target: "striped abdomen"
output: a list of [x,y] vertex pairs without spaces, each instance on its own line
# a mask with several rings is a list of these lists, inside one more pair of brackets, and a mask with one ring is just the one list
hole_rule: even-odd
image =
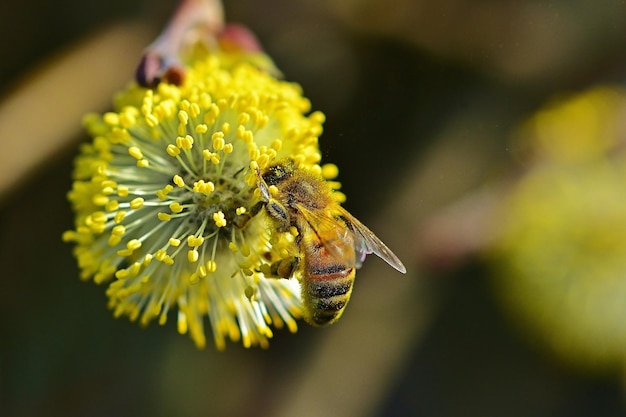
[[340,317],[350,298],[355,276],[355,270],[354,265],[347,265],[351,263],[339,260],[329,254],[321,242],[304,247],[304,278],[302,284],[302,295],[305,311],[305,320],[313,325],[320,326],[332,323]]

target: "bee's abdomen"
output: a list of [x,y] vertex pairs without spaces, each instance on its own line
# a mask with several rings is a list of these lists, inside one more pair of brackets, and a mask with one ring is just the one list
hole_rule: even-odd
[[354,281],[355,272],[353,268],[349,268],[343,265],[332,264],[323,266],[319,265],[314,266],[309,265],[307,276],[303,284],[303,299],[306,311],[305,319],[311,324],[320,326],[332,323],[340,317],[349,301]]

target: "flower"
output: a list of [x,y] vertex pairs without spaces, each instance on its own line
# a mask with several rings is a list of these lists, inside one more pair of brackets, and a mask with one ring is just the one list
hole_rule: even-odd
[[623,190],[626,179],[626,154],[623,148],[624,116],[626,109],[626,93],[621,87],[595,87],[543,108],[521,127],[519,137],[535,161],[530,170],[522,176],[502,202],[497,224],[498,234],[490,253],[497,269],[499,294],[516,317],[540,340],[561,357],[573,364],[590,369],[623,368],[626,358],[626,324],[624,320],[626,301],[626,195]]
[[73,243],[82,279],[108,284],[109,306],[117,317],[125,315],[145,326],[154,319],[164,325],[170,312],[176,308],[179,333],[188,333],[199,349],[206,345],[204,319],[209,318],[217,348],[224,349],[226,340],[241,341],[245,347],[256,345],[266,347],[272,335],[271,326],[297,331],[296,319],[301,317],[300,287],[297,280],[271,277],[269,264],[291,256],[297,250],[292,234],[270,230],[266,218],[254,212],[258,199],[256,166],[262,169],[275,159],[290,157],[303,168],[334,176],[336,169],[319,167],[318,136],[322,133],[323,113],[310,111],[310,105],[298,85],[279,80],[254,66],[244,56],[218,50],[196,54],[185,66],[185,77],[180,86],[160,82],[153,90],[133,83],[115,99],[114,111],[100,115],[92,114],[85,117],[85,127],[94,140],[83,145],[75,161],[74,182],[68,197],[76,216],[75,229],[64,233],[64,240]]

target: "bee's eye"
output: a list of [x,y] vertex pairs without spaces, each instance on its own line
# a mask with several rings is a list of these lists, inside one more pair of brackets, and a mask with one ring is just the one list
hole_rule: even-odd
[[264,181],[268,185],[276,185],[284,179],[286,175],[286,171],[280,166],[275,166],[270,168],[269,168],[267,172],[262,176]]

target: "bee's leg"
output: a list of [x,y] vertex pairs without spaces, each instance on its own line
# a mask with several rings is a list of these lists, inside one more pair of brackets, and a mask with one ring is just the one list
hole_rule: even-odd
[[258,201],[250,210],[250,217],[253,217],[257,215],[265,205],[266,203],[263,201]]
[[282,278],[288,278],[292,277],[294,273],[297,269],[300,263],[300,257],[296,256],[292,258],[284,259],[271,264],[270,269],[273,275]]

